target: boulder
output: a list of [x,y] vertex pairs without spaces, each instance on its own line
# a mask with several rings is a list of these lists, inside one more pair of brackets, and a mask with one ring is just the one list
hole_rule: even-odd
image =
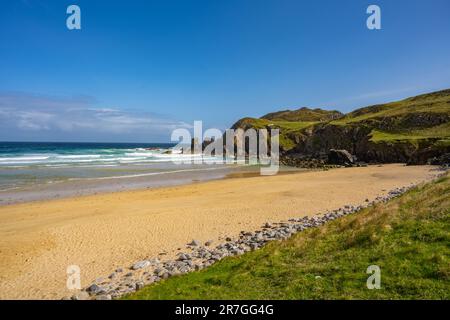
[[435,165],[448,166],[446,167],[450,166],[450,153],[446,153],[439,156],[428,159],[427,163],[430,165]]
[[328,153],[328,163],[338,165],[352,166],[355,162],[355,157],[350,154],[347,150],[343,149],[342,150],[330,149]]

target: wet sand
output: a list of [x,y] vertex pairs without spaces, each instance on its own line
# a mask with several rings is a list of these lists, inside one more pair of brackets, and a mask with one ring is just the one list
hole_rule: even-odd
[[385,194],[391,189],[428,180],[437,173],[429,166],[408,166],[393,164],[391,165],[336,169],[328,171],[311,171],[273,176],[240,177],[158,189],[127,191],[17,204],[0,207],[0,298],[22,299],[26,298],[57,299],[72,293],[66,289],[66,268],[70,265],[80,265],[82,286],[86,286],[99,277],[105,277],[118,267],[128,268],[132,263],[145,258],[156,257],[162,252],[167,252],[167,257],[175,256],[177,250],[193,239],[204,241],[212,239],[215,243],[227,236],[236,237],[241,230],[254,230],[266,222],[276,222],[290,218],[311,215],[347,205],[357,205]]

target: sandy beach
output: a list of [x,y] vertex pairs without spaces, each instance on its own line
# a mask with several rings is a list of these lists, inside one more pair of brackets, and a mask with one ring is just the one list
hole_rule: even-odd
[[311,171],[273,176],[262,176],[226,179],[179,186],[101,194],[11,205],[0,207],[0,299],[58,299],[71,293],[66,287],[66,268],[70,265],[80,265],[82,286],[88,285],[96,278],[106,276],[118,267],[127,268],[133,263],[145,258],[156,257],[163,252],[167,252],[166,257],[172,257],[192,239],[219,241],[227,236],[236,237],[241,230],[254,230],[266,222],[277,222],[289,218],[315,214],[347,205],[357,205],[385,194],[393,188],[426,181],[435,175],[430,166],[406,166],[399,164],[390,165],[335,169],[327,171]]

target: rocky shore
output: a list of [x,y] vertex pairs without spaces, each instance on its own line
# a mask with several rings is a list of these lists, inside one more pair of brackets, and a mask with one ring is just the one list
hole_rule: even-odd
[[[412,184],[391,190],[384,196],[379,196],[372,200],[366,199],[364,204],[357,206],[347,205],[332,211],[317,214],[311,217],[294,218],[279,222],[263,224],[260,229],[252,232],[241,231],[237,238],[227,237],[225,241],[214,246],[212,240],[202,243],[197,240],[193,240],[186,245],[186,249],[179,252],[175,260],[152,258],[136,262],[127,268],[119,268],[106,277],[98,278],[95,282],[72,296],[63,298],[69,300],[106,300],[117,299],[124,295],[141,289],[145,286],[174,276],[203,269],[226,257],[240,255],[261,248],[268,242],[286,239],[298,232],[311,228],[318,227],[326,223],[347,215],[355,213],[374,204],[386,202],[401,195],[417,185]],[[438,178],[446,174],[444,169],[443,173],[436,176]]]

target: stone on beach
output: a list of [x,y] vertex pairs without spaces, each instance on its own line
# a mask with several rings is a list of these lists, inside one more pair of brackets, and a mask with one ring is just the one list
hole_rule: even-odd
[[97,295],[105,292],[105,289],[103,287],[96,284],[92,284],[92,285],[88,287],[86,291],[90,293],[89,294],[93,295]]
[[88,292],[84,291],[80,291],[80,292],[76,294],[71,297],[72,300],[89,300],[90,298],[90,296]]
[[151,264],[151,262],[147,260],[142,260],[144,261],[140,261],[134,264],[132,267],[133,270],[137,270],[145,268],[150,266]]
[[196,247],[201,245],[201,242],[198,240],[194,240],[196,239],[192,240],[189,244],[188,242],[188,246],[194,246]]

